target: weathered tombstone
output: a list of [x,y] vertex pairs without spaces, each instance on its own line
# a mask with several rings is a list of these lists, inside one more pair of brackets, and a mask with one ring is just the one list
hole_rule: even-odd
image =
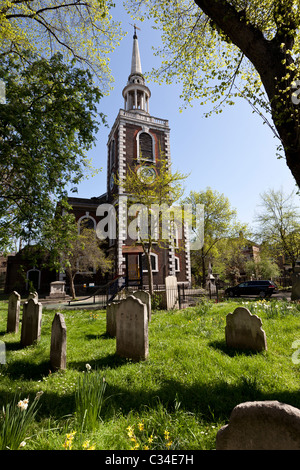
[[50,283],[50,292],[49,296],[46,297],[47,300],[63,300],[70,297],[66,295],[65,288],[65,281],[55,281]]
[[121,302],[115,302],[107,305],[106,312],[106,332],[109,336],[114,337],[116,336],[116,312],[120,303]]
[[56,313],[53,320],[52,324],[51,337],[50,360],[51,366],[55,369],[62,369],[62,370],[66,369],[66,327],[64,317],[62,313]]
[[31,299],[23,304],[23,310],[22,322],[21,337],[21,342],[22,346],[28,346],[32,344],[40,339],[41,330],[42,312],[42,304],[33,299]]
[[133,292],[133,296],[141,300],[147,307],[148,318],[148,322],[152,321],[151,320],[151,296],[148,292],[141,290],[140,290]]
[[7,326],[7,333],[17,333],[19,330],[20,308],[21,298],[19,294],[15,291],[14,290],[9,297],[8,307]]
[[165,279],[165,285],[166,289],[165,298],[165,307],[168,311],[169,310],[176,308],[178,304],[178,289],[177,280],[176,276],[167,276]]
[[6,364],[6,344],[2,341],[0,341],[0,364]]
[[148,332],[148,314],[146,305],[138,299],[133,296],[128,296],[127,298],[119,303],[116,313],[116,353],[120,356],[135,360],[143,360],[147,359],[149,353]]
[[300,410],[292,406],[276,401],[258,401],[238,404],[233,410],[229,420],[229,424],[222,427],[218,432],[216,438],[216,450],[300,450]]
[[229,313],[226,317],[226,322],[225,333],[227,346],[232,348],[257,351],[267,350],[267,344],[265,332],[262,328],[262,320],[256,315],[252,315],[249,310],[243,307],[237,307],[233,313]]

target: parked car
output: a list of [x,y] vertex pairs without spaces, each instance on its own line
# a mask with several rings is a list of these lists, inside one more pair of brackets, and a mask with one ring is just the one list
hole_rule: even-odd
[[262,297],[262,298],[267,297],[271,297],[272,294],[278,290],[277,285],[273,281],[265,280],[261,280],[259,281],[247,281],[239,284],[233,287],[230,287],[225,290],[225,295],[231,297],[245,295],[254,295]]

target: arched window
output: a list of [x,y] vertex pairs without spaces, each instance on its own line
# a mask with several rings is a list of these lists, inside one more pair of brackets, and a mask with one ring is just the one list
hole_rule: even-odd
[[148,133],[143,131],[138,134],[137,140],[138,148],[138,158],[143,160],[154,161],[155,159],[154,150],[154,146],[153,137]]
[[[150,253],[151,262],[152,272],[158,272],[158,255],[154,253]],[[142,256],[142,266],[143,272],[148,272],[146,258],[144,253]]]
[[115,141],[114,139],[110,142],[109,149],[109,156],[110,168],[112,168],[114,166],[115,162]]
[[175,272],[180,272],[180,261],[179,257],[175,256],[174,258],[175,264]]
[[78,220],[78,230],[79,234],[85,229],[92,229],[96,230],[96,222],[94,218],[89,215],[89,213],[85,213],[87,214],[83,216],[79,219]]

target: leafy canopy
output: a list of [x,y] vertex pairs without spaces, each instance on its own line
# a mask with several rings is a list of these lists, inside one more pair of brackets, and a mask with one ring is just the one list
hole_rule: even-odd
[[74,58],[92,70],[103,85],[107,85],[112,79],[109,68],[109,55],[119,42],[123,34],[120,28],[120,23],[113,20],[110,12],[115,4],[110,0],[23,0],[0,0],[0,54],[7,54],[13,51],[21,54],[25,48],[46,58],[50,57],[57,52],[63,53],[65,59]]
[[105,117],[97,112],[96,106],[102,95],[98,88],[94,85],[91,73],[64,63],[62,55],[58,52],[49,60],[33,57],[29,52],[29,63],[15,55],[5,56],[0,65],[0,78],[6,82],[6,104],[0,104],[0,177],[1,181],[0,204],[0,244],[5,245],[11,236],[33,237],[38,235],[42,226],[53,216],[56,202],[65,196],[65,186],[70,183],[75,188],[79,181],[90,172],[91,166],[85,154],[93,145],[98,126]]
[[[152,19],[156,29],[161,30],[163,46],[156,49],[155,54],[162,58],[161,65],[158,69],[153,69],[150,75],[155,81],[182,84],[182,92],[183,108],[196,99],[202,104],[213,103],[213,108],[205,115],[222,112],[223,105],[233,105],[237,97],[243,97],[249,102],[254,111],[258,112],[272,129],[275,135],[279,137],[277,129],[267,117],[271,110],[270,97],[263,86],[258,64],[251,61],[245,52],[246,48],[238,47],[220,27],[213,21],[212,16],[218,17],[218,13],[208,15],[197,5],[208,4],[204,1],[184,0],[139,0],[126,0],[127,7],[134,17],[141,20]],[[291,87],[291,79],[295,81],[300,78],[300,42],[299,27],[300,17],[299,0],[233,0],[214,2],[217,12],[217,4],[224,5],[227,11],[238,15],[242,28],[236,34],[242,46],[243,37],[247,45],[247,34],[250,30],[257,39],[268,40],[270,45],[278,48],[278,60],[284,70],[280,70],[278,86],[287,94],[286,98],[290,101]],[[264,57],[258,46],[257,53]]]

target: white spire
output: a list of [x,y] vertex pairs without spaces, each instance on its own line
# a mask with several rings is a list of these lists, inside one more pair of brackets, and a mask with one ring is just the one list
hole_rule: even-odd
[[134,39],[132,55],[131,68],[131,75],[134,74],[142,74],[142,70],[140,56],[139,50],[138,39],[135,32],[134,37]]
[[149,100],[151,96],[151,93],[149,89],[145,84],[145,81],[142,72],[138,40],[136,32],[137,27],[134,24],[133,48],[132,53],[131,68],[131,72],[128,78],[127,86],[123,89],[124,105],[124,110],[137,113],[145,113],[149,114]]

